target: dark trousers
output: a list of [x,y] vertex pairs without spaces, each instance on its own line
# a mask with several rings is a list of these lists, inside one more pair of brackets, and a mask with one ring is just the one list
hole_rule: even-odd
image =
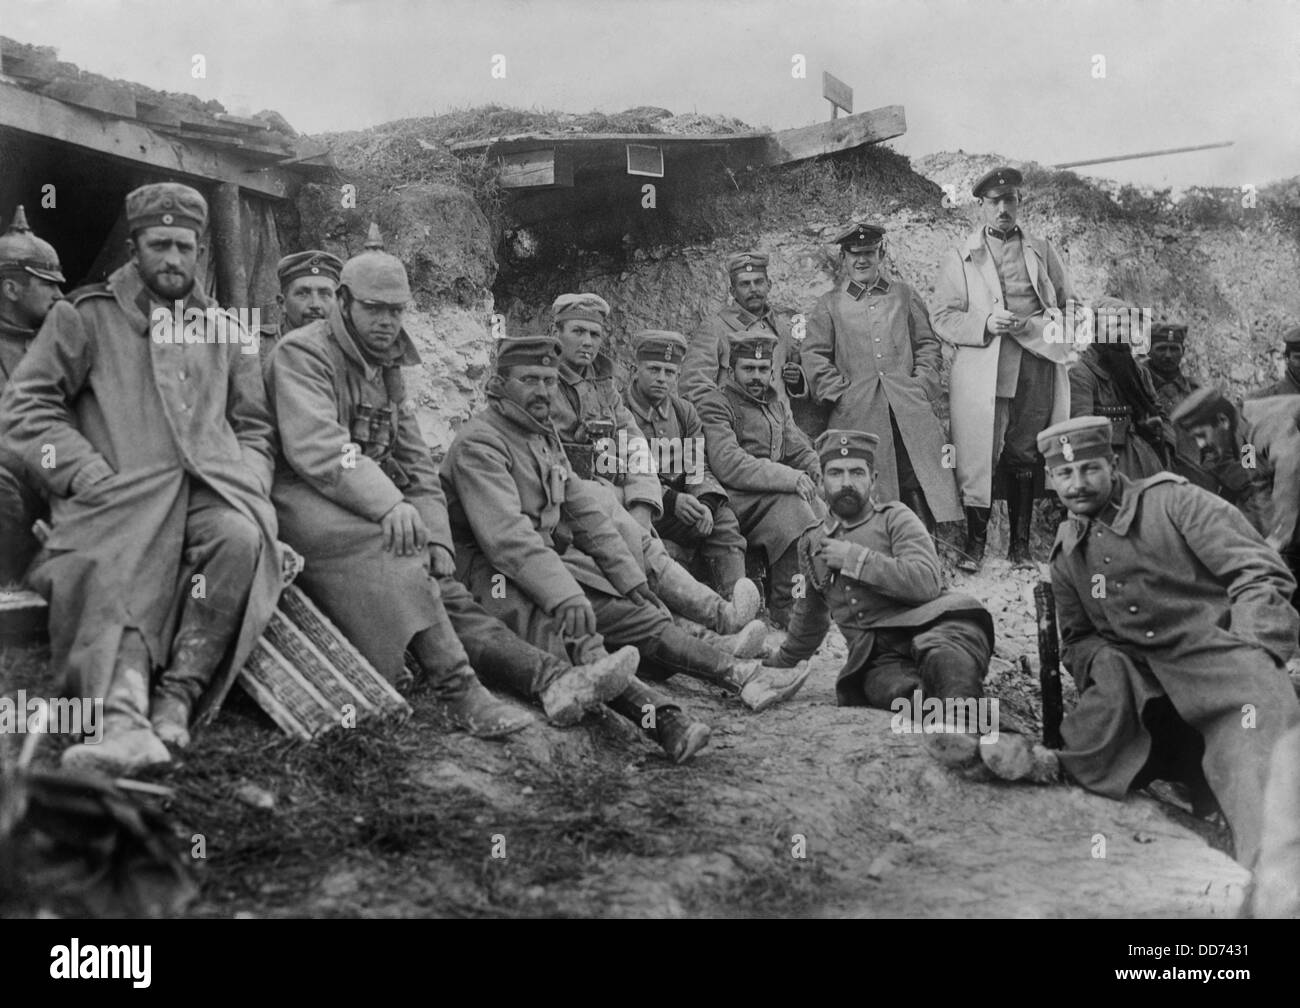
[[1011,471],[1036,469],[1044,463],[1037,449],[1036,436],[1051,423],[1054,398],[1055,364],[1030,353],[1026,352],[1021,355],[1016,389],[1014,398],[997,400],[997,413],[1005,412],[1005,432],[1002,451],[998,465]]
[[0,585],[20,584],[40,544],[31,531],[36,520],[48,517],[48,507],[42,495],[20,470],[0,464]]
[[988,635],[977,621],[963,617],[943,617],[923,628],[884,629],[876,631],[874,645],[862,674],[862,688],[869,706],[888,710],[892,701],[901,698],[910,700],[918,688],[926,698],[962,698],[983,696],[982,682],[987,673],[991,651]]

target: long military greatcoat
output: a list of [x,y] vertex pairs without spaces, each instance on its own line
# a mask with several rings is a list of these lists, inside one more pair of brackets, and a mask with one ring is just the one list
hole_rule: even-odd
[[[1249,482],[1261,492],[1244,494],[1235,502],[1270,546],[1282,553],[1295,548],[1300,518],[1300,396],[1283,395],[1245,401],[1241,412],[1242,424],[1239,436],[1243,446],[1250,446],[1252,453],[1248,458],[1239,453],[1224,464],[1250,478]],[[1248,468],[1243,464],[1248,461],[1254,464]]]
[[[50,556],[32,572],[31,583],[49,599],[52,658],[81,696],[104,696],[125,628],[141,631],[154,666],[166,666],[180,609],[190,590],[183,561],[183,540],[191,477],[202,481],[261,531],[263,546],[236,642],[200,706],[202,720],[211,718],[272,614],[282,586],[275,513],[269,498],[275,446],[257,355],[243,352],[247,335],[196,288],[186,305],[212,312],[190,333],[205,342],[167,342],[153,338],[151,300],[135,265],[127,263],[101,284],[85,288],[54,306],[0,401],[0,435],[45,482],[51,495],[52,531],[46,546]],[[85,465],[108,463],[115,474],[73,495],[72,479]]]
[[[980,228],[970,235],[965,245],[944,258],[936,285],[932,318],[937,336],[955,347],[949,384],[950,414],[958,491],[964,507],[988,507],[991,503],[993,467],[1004,446],[994,443],[994,416],[1001,341],[1009,337],[993,337],[986,332],[987,320],[994,310],[1005,306],[998,270]],[[1072,295],[1069,277],[1055,249],[1044,239],[1024,234],[1025,263],[1034,289],[1044,307],[1063,311]],[[1048,343],[1043,335],[1049,319],[1045,313],[1030,318],[1027,335],[1009,338],[1055,363],[1051,424],[1069,418],[1070,394],[1067,370],[1070,343]]]
[[[489,407],[461,426],[441,468],[441,481],[446,493],[457,562],[457,575],[481,601],[502,598],[494,590],[493,575],[501,573],[508,582],[504,602],[552,614],[558,605],[590,589],[617,597],[646,582],[645,573],[604,509],[606,505],[591,484],[574,476],[553,427],[541,424],[513,402],[489,393]],[[501,617],[519,633],[520,622]]]
[[[862,682],[878,630],[921,628],[943,616],[972,617],[987,631],[991,651],[995,637],[991,615],[975,598],[945,590],[937,554],[922,521],[900,502],[875,503],[860,522],[851,525],[833,514],[801,537],[799,546],[800,566],[807,582],[805,596],[796,600],[780,658],[784,665],[811,657],[823,640],[831,619],[840,627],[848,645],[848,658],[837,676],[836,693],[839,706],[866,706]],[[839,572],[831,570],[815,552],[826,537],[850,541],[857,549]]]
[[[414,403],[406,395],[400,367],[419,365],[420,359],[406,332],[401,332],[393,360],[383,366],[367,361],[347,329],[337,304],[328,319],[316,321],[282,336],[275,345],[266,371],[269,401],[280,437],[282,455],[276,470],[273,495],[284,539],[306,559],[299,583],[378,670],[392,682],[401,675],[406,647],[415,635],[433,624],[438,587],[428,575],[426,554],[404,557],[384,550],[380,519],[403,499],[415,506],[429,531],[431,542],[453,551],[445,504],[436,468],[418,428]],[[391,452],[359,441],[352,428],[357,405],[393,409]]]
[[[1295,648],[1300,618],[1288,602],[1296,582],[1281,560],[1230,504],[1168,472],[1134,483],[1119,475],[1121,491],[1119,510],[1109,525],[1072,516],[1059,529],[1049,561],[1063,647],[1062,659],[1084,693],[1098,672],[1094,665],[1111,647],[1144,665],[1122,663],[1129,681],[1122,694],[1133,696],[1138,713],[1153,698],[1166,694],[1183,720],[1203,736],[1206,748],[1203,765],[1208,781],[1232,825],[1239,859],[1248,865],[1258,838],[1260,806],[1269,758],[1277,738],[1300,718],[1300,707],[1282,664]],[[1121,711],[1082,702],[1064,721],[1062,763],[1082,785],[1111,797],[1122,798],[1149,755],[1150,739],[1143,724],[1116,725]]]
[[856,429],[876,434],[880,439],[875,459],[877,493],[882,502],[899,499],[896,453],[890,420],[892,411],[917,477],[937,522],[961,520],[952,468],[943,465],[947,440],[932,405],[941,395],[942,346],[932,330],[923,302],[907,284],[881,277],[870,287],[848,282],[822,296],[807,319],[808,338],[803,351],[803,361],[814,399],[832,404],[828,425],[832,428]]

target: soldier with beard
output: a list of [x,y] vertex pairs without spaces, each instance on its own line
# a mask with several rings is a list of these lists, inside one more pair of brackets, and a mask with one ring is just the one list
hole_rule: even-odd
[[[936,548],[920,519],[901,502],[878,503],[874,495],[877,436],[860,431],[833,429],[822,434],[815,442],[822,473],[822,493],[831,513],[822,524],[802,534],[799,543],[800,567],[806,581],[806,593],[795,602],[787,637],[773,664],[788,665],[811,657],[823,641],[832,618],[845,636],[849,654],[837,678],[836,695],[838,705],[889,709],[898,698],[910,701],[916,691],[936,698],[980,698],[994,642],[992,617],[976,599],[944,590]],[[956,732],[931,735],[946,762],[962,763],[976,754],[976,735]]]
[[[18,206],[8,231],[0,239],[0,393],[22,359],[52,306],[63,297],[58,286],[65,281],[55,249],[32,233],[22,206]],[[31,529],[36,521],[47,518],[49,510],[45,491],[38,479],[25,469],[20,458],[6,446],[0,445],[0,586],[19,582],[40,546]]]
[[311,322],[327,319],[335,303],[342,263],[335,255],[318,250],[308,250],[283,257],[277,265],[277,275],[281,288],[275,299],[281,311],[281,319],[277,324],[264,326],[259,330],[261,359],[265,373],[273,347],[283,335]]
[[1281,379],[1274,383],[1254,391],[1248,395],[1247,399],[1265,398],[1274,396],[1300,394],[1300,327],[1294,327],[1286,332],[1283,337],[1283,350],[1286,363],[1286,369]]

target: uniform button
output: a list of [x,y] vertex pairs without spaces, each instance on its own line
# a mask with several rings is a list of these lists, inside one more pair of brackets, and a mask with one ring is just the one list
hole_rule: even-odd
[[177,373],[180,381],[182,382],[186,381],[186,374],[183,370]]
[[882,356],[882,354],[881,353],[877,353],[876,356],[877,358],[881,358]]
[[1155,637],[1154,631],[1149,630],[1145,632],[1145,637],[1149,639]]
[[882,376],[885,374],[882,370],[877,373],[881,376]]
[[1103,558],[1105,563],[1109,563],[1111,562],[1111,558],[1109,557],[1105,557]]
[[1135,605],[1129,605],[1129,612],[1136,614],[1138,611],[1138,607]]
[[880,338],[878,337],[876,337],[874,341],[876,342],[880,342]]

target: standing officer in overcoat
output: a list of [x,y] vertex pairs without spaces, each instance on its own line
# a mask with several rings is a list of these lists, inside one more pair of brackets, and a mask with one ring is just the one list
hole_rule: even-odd
[[984,554],[991,503],[997,482],[1003,484],[1012,531],[1011,550],[1013,562],[1027,562],[1031,508],[1043,477],[1034,437],[1046,426],[1068,418],[1070,406],[1068,367],[1072,337],[1068,304],[1072,296],[1070,278],[1056,249],[1047,240],[1024,233],[1017,224],[1023,179],[1019,170],[1003,166],[984,175],[971,190],[983,207],[984,224],[943,261],[935,292],[934,328],[941,339],[955,347],[950,378],[950,416],[959,496],[967,514],[967,558],[958,565],[968,571],[977,570]]
[[829,427],[872,432],[881,439],[873,472],[879,501],[902,500],[933,534],[936,522],[961,520],[952,468],[944,466],[946,437],[932,405],[941,395],[942,351],[921,298],[905,283],[884,277],[885,231],[881,226],[855,223],[836,239],[848,269],[842,285],[822,296],[808,318],[808,338],[802,354],[813,399],[829,407]]

